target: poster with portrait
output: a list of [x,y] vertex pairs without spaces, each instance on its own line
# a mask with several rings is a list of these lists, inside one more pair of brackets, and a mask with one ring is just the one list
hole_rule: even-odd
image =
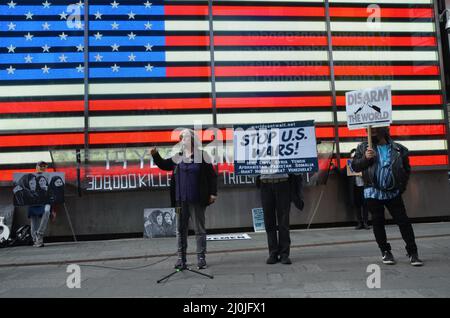
[[149,208],[144,210],[144,238],[172,237],[176,236],[176,216],[175,208]]
[[35,172],[37,173],[13,173],[13,201],[15,206],[24,206],[64,203],[65,174],[61,172],[45,172],[41,173]]

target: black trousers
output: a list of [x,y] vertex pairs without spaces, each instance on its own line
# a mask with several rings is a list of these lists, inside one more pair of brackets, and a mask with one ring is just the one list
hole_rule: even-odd
[[[261,183],[261,198],[264,214],[265,229],[267,236],[269,252],[270,256],[289,256],[291,243],[289,229],[290,197],[290,192],[289,181],[284,182],[274,183]],[[278,224],[278,232],[277,229],[277,222]]]
[[413,229],[408,217],[406,211],[402,197],[400,195],[390,200],[386,200],[366,199],[368,209],[372,215],[372,221],[374,234],[378,245],[381,251],[391,250],[391,247],[387,240],[385,228],[385,224],[384,207],[386,206],[393,219],[398,226],[400,230],[402,237],[406,244],[406,250],[409,255],[417,253],[417,247],[415,241],[415,237]]
[[364,198],[364,187],[362,187],[354,186],[353,192],[354,196],[354,206],[356,214],[357,221],[360,223],[364,223],[367,224],[368,222],[368,211],[366,201]]

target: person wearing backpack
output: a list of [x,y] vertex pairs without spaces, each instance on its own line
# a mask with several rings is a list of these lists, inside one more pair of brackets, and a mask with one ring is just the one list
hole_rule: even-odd
[[406,212],[405,206],[402,198],[402,194],[406,189],[411,170],[409,162],[408,149],[402,145],[393,141],[390,136],[388,127],[380,127],[378,128],[372,128],[372,136],[373,148],[368,147],[368,142],[363,142],[358,146],[353,160],[351,166],[355,172],[362,172],[364,183],[364,197],[366,200],[367,207],[372,216],[372,221],[373,229],[376,241],[381,251],[383,263],[392,265],[396,263],[391,251],[391,247],[387,240],[385,225],[384,208],[386,207],[400,230],[402,237],[406,244],[406,250],[412,266],[422,266],[423,262],[418,258],[418,251],[412,226]]

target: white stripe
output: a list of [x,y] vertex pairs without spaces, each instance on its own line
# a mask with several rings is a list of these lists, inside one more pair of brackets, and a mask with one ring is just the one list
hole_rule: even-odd
[[90,84],[90,94],[97,95],[120,94],[149,94],[178,93],[211,93],[211,82],[183,82],[181,83],[135,83],[117,84],[113,83],[107,84]]
[[4,153],[0,153],[0,163],[5,164],[17,164],[32,163],[36,163],[42,160],[42,161],[51,162],[52,160],[49,151],[37,151],[33,152],[18,152]]
[[431,22],[381,22],[377,23],[373,22],[331,22],[331,30],[334,32],[342,31],[340,32],[408,32],[434,32],[435,30],[434,24]]
[[213,27],[215,31],[294,31],[292,32],[301,31],[326,31],[326,26],[325,22],[317,21],[306,21],[302,22],[286,21],[215,21]]
[[[299,22],[289,21],[215,21],[213,27],[215,31],[294,31],[326,31],[326,26],[325,22],[319,21],[312,21],[308,22],[304,21]],[[187,20],[178,20],[176,21],[165,21],[165,31],[175,31],[179,32],[188,31],[209,31],[209,21]]]
[[[211,93],[211,82],[183,82],[181,83],[133,83],[119,84],[115,83],[103,84],[89,84],[90,95],[125,94],[153,94],[176,93]],[[72,85],[46,85],[24,86],[8,86],[0,87],[0,96],[9,97],[42,96],[48,96],[55,95],[57,96],[72,95],[74,91],[81,91],[77,94],[82,96],[84,88],[82,84],[76,84]]]
[[153,127],[170,126],[179,127],[194,126],[194,124],[208,125],[212,125],[212,114],[197,114],[195,115],[147,115],[125,116],[96,116],[90,117],[90,127],[95,128],[108,128],[131,127]]
[[399,80],[370,81],[353,80],[355,81],[336,81],[336,91],[350,91],[357,90],[374,87],[381,86],[391,85],[392,90],[408,91],[409,90],[441,90],[441,84],[439,80],[419,80],[415,81],[411,80],[407,80],[403,81]]
[[[394,110],[392,114],[393,121],[398,122],[405,121],[430,120],[428,121],[437,120],[444,120],[444,114],[442,110],[436,109],[438,110]],[[346,112],[342,111],[337,112],[338,121],[341,123],[346,123],[347,119]]]
[[319,123],[329,123],[333,122],[333,114],[330,112],[289,112],[267,113],[244,113],[222,114],[221,113],[217,114],[217,118],[218,124],[225,125],[244,124],[270,123],[275,122],[287,122],[305,120],[314,120]]
[[65,85],[32,85],[10,86],[0,86],[0,97],[10,97],[33,96],[45,96],[49,95],[58,96],[67,96],[71,95],[78,96],[83,96],[84,92],[84,88],[82,84],[69,84]]
[[[442,150],[446,150],[446,144],[445,140],[417,140],[405,141],[403,140],[399,142],[411,151],[427,151]],[[349,153],[350,151],[358,146],[359,142],[339,142],[341,153]]]
[[[215,60],[220,62],[221,61],[328,61],[328,55],[327,51],[278,51],[274,50],[266,51],[225,51],[215,50]],[[182,62],[186,61],[205,62],[210,62],[210,52],[186,51],[169,51],[165,53],[167,62]]]
[[431,4],[433,0],[330,0],[330,3],[363,3],[374,4],[379,3],[392,4],[390,3],[397,4]]
[[284,92],[311,91],[328,91],[331,89],[329,81],[313,81],[309,82],[305,81],[254,81],[256,82],[250,81],[243,81],[241,82],[216,82],[216,91],[219,92]]
[[34,130],[57,129],[67,129],[84,128],[84,117],[59,117],[57,118],[30,118],[8,119],[0,119],[0,131],[8,131],[19,130],[23,131],[28,130]]
[[333,51],[333,57],[334,61],[438,61],[438,55],[437,51]]
[[[183,82],[181,83],[127,83],[126,85],[113,83],[107,84],[90,84],[90,95],[111,95],[115,94],[120,95],[147,94],[182,93],[211,93],[211,83],[207,82]],[[249,82],[244,81],[240,82],[216,82],[218,92],[232,92],[291,91],[330,91],[330,81],[313,81],[309,82],[303,81],[253,81]],[[387,85],[391,85],[393,90],[440,90],[440,81],[436,80],[410,81],[391,80],[381,81],[358,81],[336,81],[336,89],[339,91],[349,91],[367,88]],[[83,89],[83,85],[80,84],[76,85],[60,85],[55,89],[53,85],[33,86],[33,90],[28,90],[29,86],[20,86],[0,87],[1,93],[6,97],[47,96],[54,94],[62,96],[65,92],[68,96],[73,88]],[[62,122],[68,118],[57,118],[58,122]],[[35,126],[32,122],[30,126]]]

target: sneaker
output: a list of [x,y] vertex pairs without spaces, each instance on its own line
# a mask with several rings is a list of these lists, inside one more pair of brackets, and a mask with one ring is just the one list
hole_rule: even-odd
[[366,223],[364,223],[363,228],[367,230],[370,230],[372,228]]
[[276,264],[279,260],[278,256],[274,255],[270,255],[268,259],[266,260],[266,264]]
[[178,259],[174,266],[175,269],[185,269],[187,267],[186,262],[184,259],[180,258],[178,258]]
[[287,256],[282,256],[280,262],[282,263],[280,264],[284,264],[287,265],[292,264],[292,263],[289,257]]
[[43,238],[43,236],[37,233],[36,234],[36,240],[33,246],[36,247],[44,247]]
[[200,269],[205,269],[207,266],[205,258],[199,258],[198,261],[197,268]]
[[392,251],[385,251],[383,252],[383,256],[382,258],[383,264],[394,265],[396,263],[392,253],[390,252]]
[[412,266],[423,266],[423,261],[418,258],[418,254],[416,253],[414,254],[413,254],[409,256],[410,258],[410,262]]

